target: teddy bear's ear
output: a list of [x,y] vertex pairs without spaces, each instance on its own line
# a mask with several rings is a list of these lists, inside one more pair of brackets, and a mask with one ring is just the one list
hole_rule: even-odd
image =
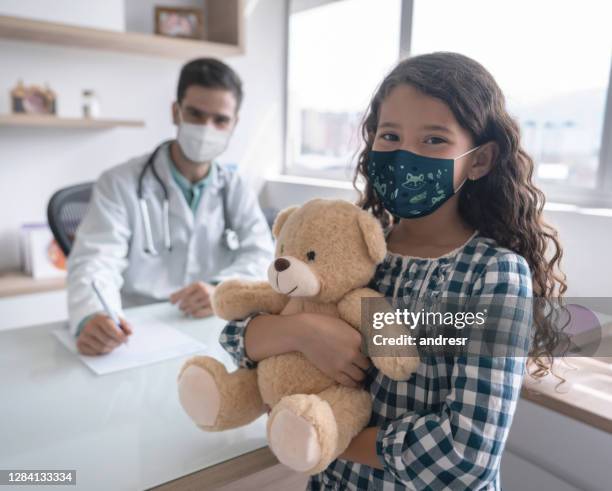
[[381,226],[378,220],[371,214],[365,211],[360,211],[358,218],[358,223],[370,257],[376,264],[380,263],[384,259],[387,249],[384,234]]
[[289,216],[299,208],[299,206],[291,206],[281,211],[277,216],[273,224],[272,231],[274,238],[278,238],[281,230]]

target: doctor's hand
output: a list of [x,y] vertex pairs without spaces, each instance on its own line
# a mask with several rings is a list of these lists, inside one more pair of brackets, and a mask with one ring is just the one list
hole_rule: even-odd
[[121,344],[127,341],[128,337],[132,334],[132,329],[125,319],[120,318],[123,331],[117,327],[113,321],[106,314],[96,314],[88,320],[78,337],[77,342],[77,347],[80,353],[86,355],[99,355],[109,353]]
[[209,316],[213,314],[212,307],[212,297],[215,287],[207,283],[199,281],[192,284],[174,293],[170,297],[171,304],[178,304],[179,308],[187,315],[197,318],[201,318]]

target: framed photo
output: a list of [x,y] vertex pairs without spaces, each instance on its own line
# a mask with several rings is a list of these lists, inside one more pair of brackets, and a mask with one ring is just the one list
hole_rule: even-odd
[[203,39],[204,35],[203,22],[203,10],[192,8],[164,7],[155,7],[155,33],[159,35],[178,38],[197,39]]
[[11,97],[12,113],[43,114],[56,114],[56,98],[55,94],[48,86],[43,88],[35,85],[25,86],[20,80],[16,87],[11,90]]

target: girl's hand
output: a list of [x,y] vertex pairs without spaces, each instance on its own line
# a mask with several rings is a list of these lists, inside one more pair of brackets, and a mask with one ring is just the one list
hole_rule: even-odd
[[364,371],[368,369],[371,363],[367,357],[361,353],[361,333],[341,319],[321,314],[304,313],[296,315],[296,324],[294,332],[298,339],[296,343],[297,348],[305,357],[325,374],[339,383],[346,386],[356,388],[360,386],[365,377]]

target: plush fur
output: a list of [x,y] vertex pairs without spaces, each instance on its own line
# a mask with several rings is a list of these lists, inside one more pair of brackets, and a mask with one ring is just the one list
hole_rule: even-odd
[[[179,376],[179,397],[186,411],[199,427],[207,431],[219,431],[247,424],[271,408],[267,428],[270,447],[281,462],[298,471],[313,474],[323,470],[344,451],[350,442],[368,423],[371,411],[371,397],[365,390],[343,387],[321,372],[299,352],[272,357],[260,362],[255,370],[240,369],[229,374],[222,364],[210,357],[194,357],[186,363]],[[386,253],[385,239],[378,221],[370,214],[345,201],[315,199],[300,207],[289,208],[280,213],[273,226],[273,233],[276,238],[276,259],[268,269],[269,282],[226,281],[217,287],[213,301],[214,312],[225,320],[239,319],[258,312],[286,315],[302,312],[315,312],[340,317],[359,330],[361,320],[361,299],[365,297],[381,297],[378,292],[365,288]],[[407,378],[415,369],[419,358],[413,358],[374,358],[373,363],[386,374],[396,379]]]

